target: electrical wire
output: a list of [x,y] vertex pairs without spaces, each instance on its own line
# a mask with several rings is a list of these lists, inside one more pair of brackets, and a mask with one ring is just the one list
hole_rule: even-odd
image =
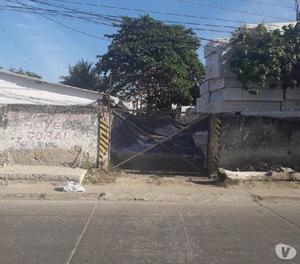
[[[76,31],[83,34],[88,35],[95,38],[102,39],[103,39],[103,37],[97,36],[90,33],[87,33],[79,30],[75,28],[58,21],[50,18],[49,16],[53,16],[56,17],[60,16],[68,18],[77,19],[81,20],[88,23],[92,23],[100,25],[104,25],[112,27],[115,27],[119,25],[113,24],[109,24],[91,20],[86,18],[69,15],[63,14],[65,15],[59,14],[50,14],[26,10],[16,10],[14,11],[21,12],[30,13],[39,15],[60,25],[71,30]],[[218,33],[232,33],[232,31],[220,30],[204,28],[196,27],[188,27],[191,29],[195,31],[213,32]],[[180,22],[165,20],[161,22],[165,22],[174,25],[182,25],[182,23]],[[13,11],[12,9],[8,9],[7,11]],[[186,23],[189,24],[194,24],[192,23]],[[4,10],[6,9],[1,9]]]
[[238,20],[226,19],[209,17],[201,16],[197,16],[186,14],[176,13],[170,12],[158,11],[146,9],[139,9],[124,7],[109,5],[105,4],[89,3],[84,2],[84,3],[76,1],[64,0],[51,0],[53,1],[63,3],[69,3],[77,5],[83,5],[96,7],[100,7],[104,8],[121,10],[126,11],[140,12],[144,13],[164,15],[170,16],[183,17],[196,19],[209,20],[213,20],[218,21],[235,23],[242,24],[249,24],[258,23],[255,21],[248,21]]
[[267,2],[263,1],[255,0],[241,0],[243,1],[253,3],[264,5],[271,6],[280,7],[290,9],[294,9],[294,7],[292,6],[280,4]]
[[[89,37],[105,40],[109,40],[109,38],[106,38],[94,35],[74,28],[67,25],[52,18],[50,18],[44,14],[42,14],[38,13],[38,14],[43,16],[43,17],[56,23],[66,28],[76,32],[80,33]],[[55,14],[64,15],[74,18],[78,18],[78,17],[67,14],[57,12],[59,11],[57,10],[47,9],[43,9],[21,3],[18,1],[7,0],[5,1],[17,3],[27,7],[34,12],[41,11],[51,12],[51,11],[55,13]],[[227,43],[226,41],[210,39],[208,38],[198,37],[198,39],[205,41],[216,43]],[[230,31],[212,30],[208,29],[200,28],[193,28],[191,29],[202,31],[220,32],[233,33]],[[168,20],[164,20],[167,22],[176,24],[180,24],[183,22],[172,21]],[[49,5],[49,3],[44,3],[43,1],[31,0],[29,1],[33,2],[40,3]],[[78,10],[67,8],[68,12],[70,12],[74,14]],[[89,20],[86,18],[82,18],[81,16],[81,19],[86,19],[86,22],[96,22],[94,21]],[[186,22],[192,25],[197,25],[197,23],[192,23]],[[108,15],[104,15],[107,16],[112,17],[114,16]],[[62,7],[60,6],[55,6],[56,7]],[[53,6],[53,5],[50,4],[50,6]],[[110,24],[110,26],[114,26],[112,25]],[[211,46],[214,48],[216,47]],[[83,12],[86,13],[86,11]],[[95,13],[92,14],[95,15]]]
[[[29,9],[24,11],[26,11],[45,16],[44,12],[47,12],[52,14],[64,16],[65,14],[61,12],[57,12],[57,10],[47,9],[44,10],[40,8],[35,8],[34,6],[28,5],[21,3],[18,1],[14,1],[6,0],[8,1],[21,4],[29,8]],[[196,31],[202,31],[220,33],[232,33],[232,31],[216,29],[204,28],[196,27],[192,27],[190,28]],[[159,20],[170,24],[177,24],[192,25],[196,25],[213,26],[210,24],[202,24],[190,22],[181,22],[169,20]],[[66,16],[74,18],[76,18],[90,22],[97,23],[97,21],[91,20],[87,18],[82,17],[74,16],[67,14]],[[83,32],[74,28],[63,24],[62,22],[54,21],[55,22],[67,28],[68,26],[71,30],[76,31],[80,33],[82,33]],[[14,8],[17,8],[19,12],[20,11],[22,10],[18,7],[14,6],[6,6],[11,9],[9,10],[14,10]],[[116,26],[119,24],[113,24],[115,25],[104,23],[99,23],[98,21],[98,24],[103,24],[109,26]],[[217,25],[212,25],[218,28],[220,27],[221,28],[223,26]],[[235,29],[239,28],[237,27],[229,27],[228,25],[228,28]],[[42,15],[41,13],[42,10]],[[47,13],[45,14],[48,15]]]
[[[38,15],[39,15],[45,18],[46,19],[51,21],[64,27],[68,29],[76,32],[90,37],[99,39],[107,41],[109,41],[109,39],[104,37],[99,36],[89,33],[79,30],[73,27],[67,25],[54,19],[50,18],[47,16],[39,13]],[[21,5],[32,8],[33,6],[26,4],[18,2],[20,1],[15,1],[15,2],[20,4]]]
[[[51,12],[43,10],[36,10],[36,11],[32,9],[27,10],[23,8],[20,9],[19,7],[17,8],[5,6],[1,6],[0,4],[0,9],[2,9],[2,11],[7,11],[24,13],[39,14],[37,15],[42,14],[53,17],[61,17],[65,19],[71,18],[69,19],[75,19],[80,20],[84,22],[97,24],[98,25],[102,25],[112,27],[116,27],[112,24],[101,22],[100,23],[101,19],[95,20],[93,20],[93,19],[81,16],[77,16],[66,13],[56,12]],[[104,18],[103,21],[106,21]]]
[[42,72],[43,72],[44,75],[51,80],[54,80],[48,74],[48,72],[46,71],[37,63],[35,61],[22,47],[11,34],[11,33],[8,32],[2,24],[0,24],[0,27],[2,30],[14,44],[25,56],[29,60],[30,60],[32,64]]
[[[29,1],[58,8],[63,8],[73,12],[84,12],[85,15],[99,16],[100,15],[103,19],[107,19],[115,21],[120,22],[122,16],[115,16],[96,13],[86,10],[71,9],[67,7],[64,5],[52,5],[54,4],[48,1],[47,2],[39,0],[29,0]],[[236,29],[239,27],[235,26],[220,25],[212,24],[207,24],[191,22],[182,22],[167,20],[161,20],[161,21],[169,23],[177,24],[194,25],[199,25],[208,27],[212,27]],[[120,7],[111,6],[87,3],[82,3],[77,1],[63,0],[53,0],[51,1],[58,2],[69,3],[81,5],[99,6],[125,10],[134,10],[136,11],[140,9],[135,9]],[[180,14],[165,12],[151,11],[151,12],[157,13],[161,14],[174,15],[182,16],[182,14]],[[222,32],[221,30],[217,31],[215,29],[211,31],[214,32]],[[248,22],[242,21],[245,23],[250,23],[257,24],[254,22]],[[203,27],[200,29],[194,29],[204,31]],[[150,12],[150,11],[151,10],[139,10],[142,11],[146,11]],[[228,33],[230,31],[223,31],[224,33]],[[187,1],[185,0],[175,0],[178,1]],[[13,2],[15,1],[7,0],[6,1]],[[58,11],[56,10],[52,10],[56,12]],[[187,3],[191,3],[193,2],[189,2]],[[274,26],[278,26],[276,25],[274,24]],[[268,23],[271,25],[273,24]],[[99,19],[99,17],[96,18]],[[257,0],[252,0],[255,1]],[[222,20],[224,19],[219,19]],[[209,31],[211,30],[206,30]]]
[[[200,18],[200,17],[195,16],[185,15],[167,12],[162,12],[149,10],[145,10],[135,9],[123,7],[119,7],[108,5],[93,4],[87,3],[82,3],[77,1],[65,0],[53,0],[51,1],[58,2],[69,3],[81,5],[85,5],[98,6],[109,8],[118,9],[130,11],[136,11],[138,10],[146,12],[150,12],[158,14],[166,15],[187,16],[191,17]],[[180,21],[182,22],[175,21],[171,21],[173,23],[177,24],[194,25],[198,25],[202,26],[224,28],[236,29],[239,27],[235,26],[221,25],[211,24],[207,24],[191,22],[186,22]],[[29,1],[42,3],[44,4],[51,5],[51,2],[50,4],[48,0],[46,4],[45,2],[41,0],[29,0]],[[239,22],[245,24],[257,24],[257,22],[235,21],[237,20],[234,21]],[[164,22],[170,23],[170,21],[171,20],[157,19]],[[227,21],[232,21],[234,20],[218,19],[216,20]],[[279,26],[275,24],[267,23],[270,25],[275,26],[273,27],[277,27]],[[114,17],[120,19],[123,17],[121,16],[116,16]],[[219,32],[215,30],[214,30],[211,32]],[[228,33],[228,31],[224,31],[224,33]],[[114,16],[110,15],[108,16],[112,17]],[[177,0],[180,1],[185,1],[183,0]],[[84,11],[87,12],[92,12],[90,11]],[[262,15],[260,16],[266,16],[264,15],[260,14]],[[203,29],[199,29],[202,30],[203,32]],[[57,4],[56,7],[58,7]]]
[[[212,24],[198,23],[194,22],[176,21],[171,21],[169,20],[157,19],[163,22],[173,23],[180,24],[192,25],[203,26],[212,27],[223,28],[236,29],[239,27],[235,26],[221,25]],[[34,0],[30,0],[30,1],[48,5],[54,7],[58,8],[62,8],[71,9],[67,7],[69,6],[61,5],[54,5],[48,2],[46,4],[44,1]],[[107,15],[110,17],[114,17],[115,20],[119,20],[116,22],[121,22],[122,16],[117,16]],[[84,10],[84,12],[90,12],[92,11]],[[95,15],[98,13],[94,13],[93,11],[93,15]],[[64,1],[62,2],[66,2],[68,1]],[[102,16],[104,15],[102,14],[101,14]],[[55,1],[57,0],[53,0]],[[74,2],[73,0],[72,2]],[[124,9],[123,7],[122,9]],[[73,8],[72,10],[74,10]],[[77,10],[78,12],[78,9]]]
[[[112,22],[121,22],[121,20],[116,18],[116,16],[102,14],[93,12],[88,10],[76,9],[68,7],[61,5],[54,5],[50,3],[44,1],[36,0],[27,0],[29,1],[38,4],[46,5],[52,7],[61,8],[65,10],[75,12],[75,13],[90,16],[96,18],[104,18]],[[13,1],[16,2],[20,4],[20,2],[18,1]],[[10,0],[5,0],[8,1],[13,2]]]
[[229,12],[238,13],[254,16],[267,18],[287,20],[291,20],[291,18],[280,17],[264,14],[242,10],[230,8],[225,7],[217,5],[213,5],[205,3],[194,2],[189,0],[175,0],[175,1],[187,4],[190,4],[203,6],[214,9],[217,9]]
[[[80,30],[76,29],[65,24],[47,16],[43,14],[37,13],[43,17],[68,29],[84,35],[90,37],[105,40],[110,40],[110,38],[106,38],[97,36]],[[17,3],[23,6],[25,6],[29,8],[32,12],[40,11],[43,9],[37,7],[22,3],[21,3],[18,1],[7,0],[5,1]],[[226,41],[210,39],[197,36],[198,39],[201,40],[209,42],[218,43],[227,43]],[[200,28],[194,28],[194,30],[204,31],[221,32],[225,32],[227,31],[223,31],[211,30]],[[181,23],[179,22],[173,21],[169,21],[167,22],[176,23]],[[56,10],[50,10],[48,9],[44,11],[58,11]],[[33,2],[37,2],[39,1],[30,0]],[[74,13],[74,9],[70,12]],[[232,33],[229,31],[228,30],[227,33]],[[207,48],[210,45],[206,45]],[[210,46],[213,48],[216,48],[212,46]],[[58,14],[60,13],[56,13],[54,14]],[[70,15],[68,13],[68,16],[70,16]],[[201,48],[205,48],[203,47],[201,46]],[[86,21],[89,22],[91,21]],[[75,16],[71,16],[73,17]]]
[[65,24],[53,19],[41,14],[38,14],[41,16],[48,20],[49,20],[55,23],[68,29],[84,35],[94,38],[107,41],[111,41],[107,38],[99,36],[89,33],[79,30]]

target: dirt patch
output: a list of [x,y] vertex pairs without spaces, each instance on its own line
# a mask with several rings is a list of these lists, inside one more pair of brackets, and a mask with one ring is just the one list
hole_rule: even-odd
[[9,164],[9,160],[6,154],[5,156],[4,153],[0,153],[0,166],[6,165]]
[[160,176],[154,175],[152,176],[150,176],[148,180],[147,179],[146,183],[157,185],[164,185],[168,183],[170,183],[170,181],[169,181],[165,178]]
[[227,189],[250,189],[252,188],[269,190],[292,189],[300,189],[300,182],[292,182],[270,181],[266,182],[254,181],[243,181],[226,179],[225,181],[217,181],[212,178],[206,177],[197,177],[175,176],[153,175],[148,175],[132,174],[121,172],[115,172],[107,173],[101,170],[90,170],[83,184],[91,184],[95,185],[99,184],[104,185],[117,185],[121,187],[128,188],[126,187],[133,188],[137,187],[140,188],[145,188],[146,191],[153,187],[164,188],[170,187],[174,190],[177,188],[190,188],[190,190],[196,189],[200,189],[203,187],[214,187],[218,189],[226,188]]
[[220,186],[228,188],[238,189],[243,188],[250,189],[254,188],[258,189],[271,190],[294,189],[300,189],[300,182],[296,181],[246,181],[232,180],[226,179]]
[[[138,186],[142,188],[144,186],[145,188],[154,187],[160,187],[158,188],[167,187],[175,188],[179,187],[198,188],[200,186],[211,185],[213,188],[214,184],[213,181],[207,177],[200,177],[178,176],[154,175],[136,174],[120,172],[113,172],[112,175],[115,176],[115,181],[111,182],[110,175],[104,174],[103,171],[101,177],[108,178],[108,182],[119,186],[129,187],[133,187]],[[102,180],[99,182],[103,182]]]
[[240,181],[241,180],[234,180],[227,178],[223,180],[216,181],[216,186],[226,188],[234,187],[235,186],[239,186],[241,184]]
[[111,183],[115,183],[117,179],[118,175],[117,174],[112,172],[110,173],[108,173],[100,169],[90,169],[87,174],[83,182],[83,184],[89,184],[98,185]]
[[88,169],[91,167],[91,162],[89,161],[89,157],[88,153],[83,152],[80,147],[75,146],[71,149],[48,148],[40,149],[36,149],[12,150],[12,149],[4,151],[3,153],[0,153],[0,164],[9,164],[32,165],[54,166],[73,167],[82,167]]

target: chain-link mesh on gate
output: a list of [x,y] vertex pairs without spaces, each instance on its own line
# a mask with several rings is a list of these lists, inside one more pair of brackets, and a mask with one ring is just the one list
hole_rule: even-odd
[[111,135],[110,164],[113,168],[117,168],[123,170],[130,170],[147,172],[154,171],[183,173],[190,172],[203,172],[206,162],[207,133],[208,129],[208,117],[204,116],[195,120],[188,124],[181,123],[167,116],[161,116],[160,118],[152,119],[140,118],[125,111],[117,110],[113,110],[113,119]]

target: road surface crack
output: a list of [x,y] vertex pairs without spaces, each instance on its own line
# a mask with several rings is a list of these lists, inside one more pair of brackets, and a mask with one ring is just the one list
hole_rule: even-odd
[[77,240],[75,245],[66,263],[66,264],[70,264],[81,242],[89,226],[91,221],[95,215],[97,209],[100,201],[100,199],[103,195],[102,196],[100,193],[99,198],[94,206],[94,207],[83,229],[80,235]]
[[300,225],[292,221],[278,213],[271,208],[262,204],[261,201],[263,201],[263,198],[261,196],[257,195],[254,194],[247,189],[246,190],[249,194],[254,202],[259,206],[265,209],[265,210],[270,212],[274,215],[278,217],[282,220],[291,225],[299,229],[300,229]]

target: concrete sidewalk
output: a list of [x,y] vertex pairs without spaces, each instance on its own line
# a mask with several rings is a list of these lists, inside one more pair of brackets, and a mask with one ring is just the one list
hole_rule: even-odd
[[295,186],[282,185],[250,187],[244,186],[234,186],[227,188],[217,186],[212,182],[183,177],[171,177],[161,178],[145,176],[138,176],[134,177],[120,177],[113,183],[98,185],[84,185],[86,193],[68,193],[62,192],[62,185],[46,183],[32,184],[25,184],[19,183],[15,184],[3,185],[0,191],[0,199],[6,199],[57,200],[97,200],[99,199],[109,201],[139,201],[162,202],[206,203],[216,202],[229,203],[241,203],[257,201],[276,202],[278,201],[285,202],[300,201],[300,189],[295,189]]
[[77,168],[49,166],[41,166],[19,165],[10,165],[8,166],[4,166],[0,167],[0,179],[10,182],[60,182],[73,181],[82,182],[88,170]]

